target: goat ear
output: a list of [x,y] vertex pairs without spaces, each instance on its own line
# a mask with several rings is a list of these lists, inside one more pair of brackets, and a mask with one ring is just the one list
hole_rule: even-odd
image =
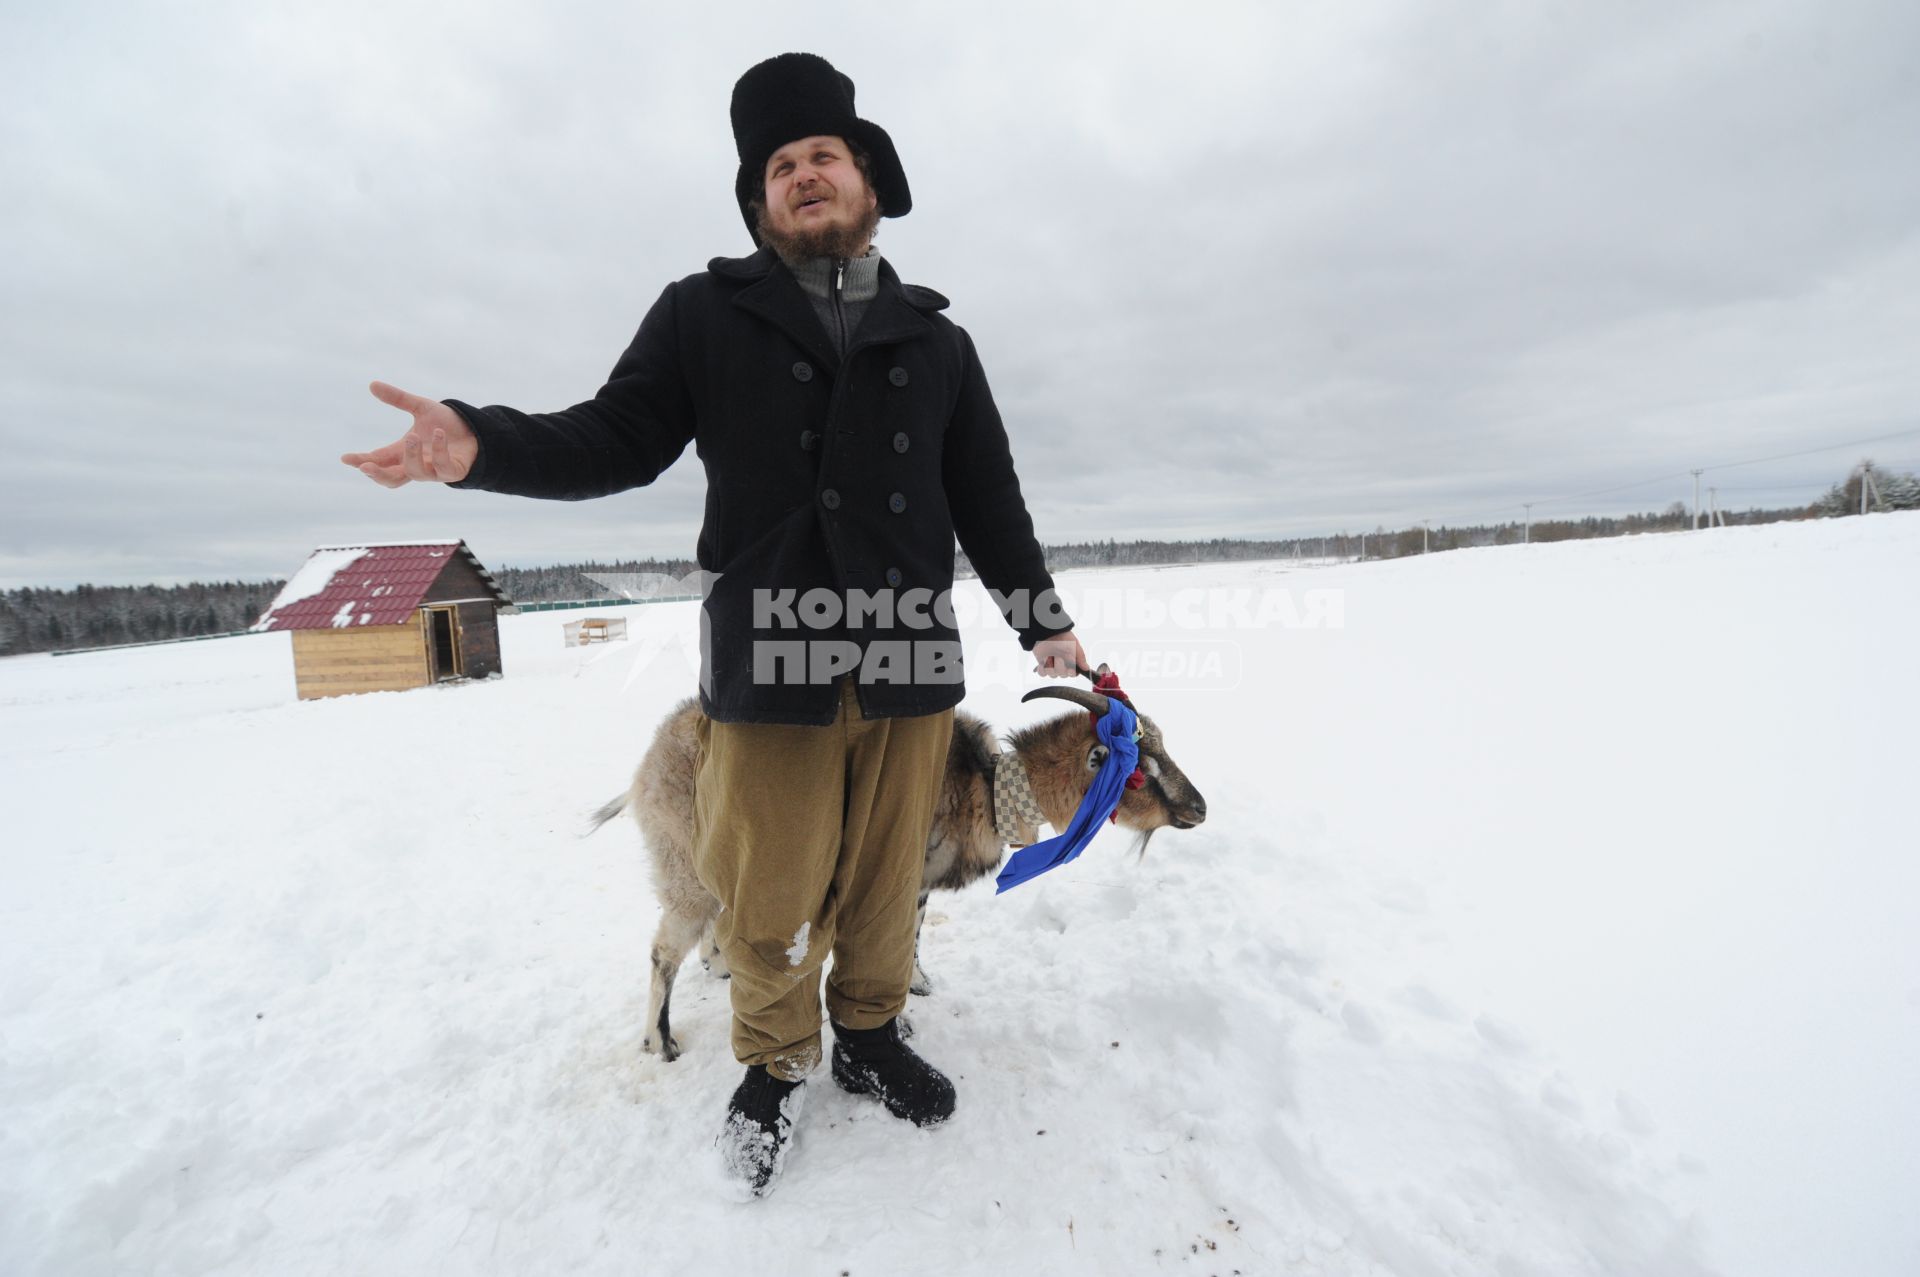
[[1088,770],[1098,770],[1105,760],[1108,753],[1108,747],[1102,744],[1095,744],[1089,751],[1087,764]]

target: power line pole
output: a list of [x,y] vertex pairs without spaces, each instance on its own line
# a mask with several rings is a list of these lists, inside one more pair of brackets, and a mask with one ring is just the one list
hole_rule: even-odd
[[1862,461],[1861,504],[1860,514],[1868,513],[1868,491],[1873,490],[1876,505],[1878,501],[1877,486],[1873,484],[1872,473],[1873,467],[1871,461]]
[[1429,539],[1429,520],[1423,519],[1423,554],[1428,553],[1430,548]]
[[1523,539],[1523,544],[1530,544],[1531,511],[1532,503],[1522,503],[1526,513],[1526,524]]
[[1692,469],[1691,473],[1694,481],[1694,493],[1692,526],[1694,530],[1698,530],[1700,522],[1700,476],[1704,472],[1700,469]]

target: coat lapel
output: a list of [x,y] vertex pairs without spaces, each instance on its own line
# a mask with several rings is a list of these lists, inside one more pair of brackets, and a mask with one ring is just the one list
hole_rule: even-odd
[[[779,268],[773,250],[764,247],[750,258],[727,260],[725,274],[753,281],[734,296],[733,304],[768,321],[808,351],[824,367],[838,371],[841,361],[813,306],[789,271]],[[897,343],[928,335],[932,327],[909,297],[891,264],[882,259],[878,292],[869,304],[847,354],[868,346]],[[916,290],[935,300],[926,305],[936,310],[945,300],[924,290]],[[709,268],[720,266],[718,258]]]
[[900,280],[889,263],[883,259],[880,265],[880,280],[877,294],[870,304],[850,344],[849,355],[868,346],[899,343],[927,335],[932,326],[907,298]]
[[789,271],[776,267],[777,260],[771,249],[763,248],[745,262],[761,268],[759,277],[734,296],[733,304],[770,322],[804,348],[825,368],[836,369],[840,362],[833,349],[832,342],[809,301]]

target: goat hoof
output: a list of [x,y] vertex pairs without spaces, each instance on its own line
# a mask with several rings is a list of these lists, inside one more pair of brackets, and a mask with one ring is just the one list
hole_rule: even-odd
[[670,1036],[666,1038],[664,1048],[657,1047],[654,1038],[650,1035],[642,1039],[642,1046],[643,1052],[651,1054],[659,1054],[665,1062],[671,1062],[677,1059],[681,1053],[680,1049],[676,1040]]

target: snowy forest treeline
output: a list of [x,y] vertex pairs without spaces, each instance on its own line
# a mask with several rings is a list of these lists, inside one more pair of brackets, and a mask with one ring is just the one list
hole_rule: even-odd
[[172,586],[100,586],[84,584],[69,590],[26,588],[0,592],[0,655],[212,636],[243,630],[255,622],[275,597],[285,581],[257,582],[232,581]]
[[[72,589],[23,588],[0,592],[0,656],[211,636],[245,630],[263,613],[285,581],[231,582],[163,586],[82,586]],[[1051,545],[1044,550],[1050,569],[1306,558],[1396,558],[1431,551],[1518,543],[1524,539],[1543,542],[1686,530],[1695,524],[1692,509],[1677,501],[1661,512],[1562,520],[1544,519],[1456,527],[1443,525],[1286,539],[1112,540]],[[492,569],[506,596],[522,603],[602,598],[610,593],[592,577],[644,573],[682,578],[696,569],[690,558]],[[1725,524],[1752,524],[1855,514],[1867,510],[1920,509],[1920,478],[1861,466],[1810,506],[1721,513]],[[971,568],[961,554],[958,569],[969,576]]]

